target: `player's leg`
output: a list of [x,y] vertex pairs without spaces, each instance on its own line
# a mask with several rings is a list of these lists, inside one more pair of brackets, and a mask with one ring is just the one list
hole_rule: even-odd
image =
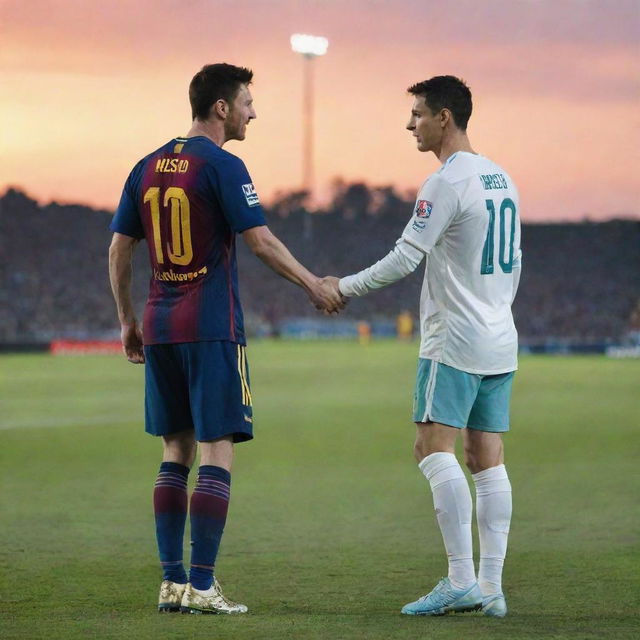
[[182,604],[182,611],[193,613],[241,613],[247,610],[246,606],[231,602],[222,595],[219,584],[214,576],[214,569],[226,521],[229,502],[234,442],[252,439],[252,423],[249,384],[244,347],[226,341],[183,345],[190,364],[190,403],[201,455],[198,477],[190,502],[191,540],[191,565],[189,581]]
[[480,606],[481,596],[476,582],[473,558],[471,526],[472,506],[470,490],[462,469],[455,456],[455,443],[460,429],[465,426],[467,417],[475,396],[477,381],[473,378],[444,365],[421,360],[419,365],[414,412],[417,427],[414,454],[421,470],[430,484],[437,520],[443,539],[448,559],[448,576],[439,583],[433,591],[417,601],[405,606],[401,612],[412,615],[440,615],[449,612],[475,610]]
[[480,556],[478,580],[483,596],[483,609],[485,614],[500,617],[506,615],[507,610],[502,587],[502,574],[506,551],[512,511],[512,501],[511,486],[503,460],[500,435],[496,433],[485,433],[468,428],[465,446],[469,460],[468,464],[476,488],[476,510],[480,547]]
[[466,463],[472,474],[476,490],[476,509],[480,546],[480,559],[478,579],[483,595],[483,610],[486,615],[500,617],[506,615],[507,609],[502,587],[502,573],[506,551],[512,511],[511,485],[505,468],[502,435],[509,427],[509,403],[513,374],[504,374],[500,376],[488,376],[483,381],[469,419],[469,426],[463,436]]
[[189,581],[195,589],[203,591],[210,589],[213,583],[213,572],[227,516],[230,494],[231,467],[233,455],[233,443],[231,435],[220,439],[200,443],[201,458],[196,485],[191,497],[190,509],[192,553]]
[[414,452],[420,468],[430,484],[435,512],[448,558],[448,575],[427,595],[415,602],[405,605],[401,612],[411,615],[441,615],[446,613],[476,610],[480,607],[481,596],[475,577],[471,531],[472,503],[468,483],[454,453],[456,441],[459,429],[445,424],[433,423],[417,423],[417,432]]
[[189,472],[196,453],[196,445],[193,429],[163,436],[163,458],[154,489],[153,501],[156,524],[156,537],[163,570],[163,580],[161,585],[158,606],[160,612],[175,612],[179,611],[187,580],[182,558],[184,534],[188,505],[187,485]]
[[502,434],[498,432],[487,432],[470,427],[467,429],[463,430],[462,434],[465,458],[465,463],[471,473],[474,475],[488,469],[504,464],[504,450],[502,438]]
[[145,411],[147,432],[161,436],[163,443],[163,457],[154,488],[153,499],[156,528],[156,537],[163,576],[158,603],[159,612],[170,612],[179,610],[187,579],[183,563],[183,540],[188,506],[187,485],[189,471],[195,457],[196,443],[190,417],[188,398],[173,345],[156,345],[151,347],[145,347],[146,362],[145,367]]
[[454,588],[467,590],[476,583],[473,558],[471,527],[472,513],[472,503],[468,483],[454,452],[459,429],[436,423],[418,423],[414,451],[420,469],[431,486],[434,508],[448,558],[448,578]]

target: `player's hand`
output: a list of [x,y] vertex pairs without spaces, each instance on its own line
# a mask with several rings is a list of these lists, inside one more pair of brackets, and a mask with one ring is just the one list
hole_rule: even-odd
[[339,289],[339,278],[331,276],[327,276],[318,280],[318,284],[314,293],[311,297],[314,304],[317,309],[323,311],[328,314],[336,313],[345,308],[348,300],[341,293]]
[[142,333],[136,322],[132,324],[121,324],[121,339],[123,347],[123,350],[128,361],[135,364],[140,364],[145,362],[143,347],[143,342]]

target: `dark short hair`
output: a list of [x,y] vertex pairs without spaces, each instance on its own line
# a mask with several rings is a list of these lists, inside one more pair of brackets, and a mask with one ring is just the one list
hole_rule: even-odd
[[206,120],[212,105],[219,99],[223,99],[229,103],[233,101],[241,84],[250,84],[254,73],[249,69],[224,63],[217,63],[204,66],[193,78],[189,86],[189,96],[192,112],[192,119]]
[[411,86],[407,91],[411,94],[417,96],[423,96],[427,105],[434,115],[444,108],[448,109],[452,114],[456,126],[463,131],[466,131],[468,121],[472,112],[472,98],[470,89],[462,80],[453,76],[447,75],[445,76],[437,76]]

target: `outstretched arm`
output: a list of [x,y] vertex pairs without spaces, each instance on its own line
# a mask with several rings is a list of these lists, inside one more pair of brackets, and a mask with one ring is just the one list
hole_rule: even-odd
[[307,270],[303,265],[298,262],[283,243],[264,225],[250,228],[242,233],[243,238],[252,252],[279,275],[304,289],[315,307],[330,312],[337,312],[345,307],[345,302],[340,294],[330,287],[325,286],[323,279],[319,278]]
[[370,267],[358,273],[341,279],[339,285],[341,293],[346,296],[362,296],[370,291],[386,286],[403,278],[415,270],[422,260],[438,242],[459,210],[458,194],[446,180],[434,173],[427,181],[420,190],[413,213],[394,249],[382,259]]
[[133,363],[144,363],[144,358],[142,335],[135,314],[131,295],[132,273],[132,262],[133,252],[138,242],[135,238],[115,232],[109,250],[109,272],[111,287],[116,304],[121,328],[121,338],[124,352],[128,360]]
[[362,296],[372,290],[384,287],[403,278],[416,269],[424,257],[424,253],[401,238],[397,242],[393,250],[373,265],[355,274],[341,278],[339,282],[339,290],[345,296]]

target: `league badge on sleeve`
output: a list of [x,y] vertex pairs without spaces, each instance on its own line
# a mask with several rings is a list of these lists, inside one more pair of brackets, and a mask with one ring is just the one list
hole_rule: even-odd
[[433,205],[431,201],[425,200],[418,200],[416,206],[415,213],[417,217],[422,218],[429,218],[431,214]]
[[242,185],[243,192],[249,207],[252,207],[260,204],[258,194],[256,193],[254,185],[251,183]]

